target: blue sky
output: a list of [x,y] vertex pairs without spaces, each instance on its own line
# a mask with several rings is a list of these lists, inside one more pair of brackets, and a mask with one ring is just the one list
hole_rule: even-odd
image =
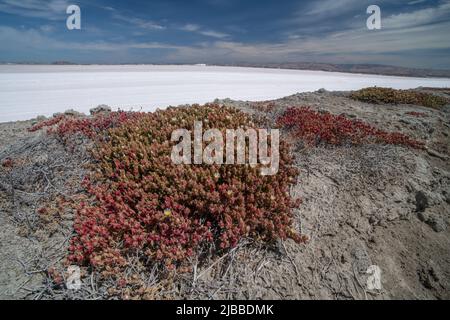
[[[139,1],[135,0],[121,1],[94,0],[88,1],[55,0],[0,0],[0,62],[48,62],[64,60],[80,63],[229,63],[246,62],[289,62],[372,63],[414,67],[450,69],[450,0],[309,0],[305,1],[233,0],[199,0],[183,1],[155,0]],[[71,3],[81,7],[81,30],[67,30],[66,25],[66,9]],[[366,10],[371,3],[381,7],[382,30],[368,30],[366,26],[367,15]]]

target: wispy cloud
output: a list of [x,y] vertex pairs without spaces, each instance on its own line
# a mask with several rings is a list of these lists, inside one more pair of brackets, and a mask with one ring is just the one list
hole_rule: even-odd
[[55,39],[46,34],[40,30],[36,29],[20,29],[4,26],[0,26],[0,42],[9,43],[8,47],[4,47],[0,48],[0,52],[4,50],[8,50],[17,51],[33,49],[38,50],[52,50],[56,49],[61,50],[103,51],[125,51],[129,49],[181,49],[184,47],[167,44],[163,44],[156,42],[122,42],[100,41],[88,41],[84,42],[74,41],[66,41]]
[[383,20],[383,25],[385,28],[392,29],[408,28],[433,23],[433,24],[441,22],[446,21],[450,18],[450,1],[446,1],[437,6],[421,9],[410,12],[392,15],[388,17]]
[[230,37],[230,35],[226,33],[220,32],[213,30],[209,29],[205,29],[200,26],[196,24],[186,24],[179,29],[183,31],[198,33],[204,36],[222,39]]
[[342,14],[343,12],[347,12],[355,9],[359,5],[365,5],[361,0],[342,0],[338,1],[334,0],[318,0],[313,2],[305,8],[302,8],[300,14],[303,15],[325,16],[329,16],[333,15],[333,16]]
[[415,0],[408,2],[408,5],[414,5],[426,2],[428,0]]
[[114,9],[110,7],[108,7],[110,11],[113,11],[112,17],[117,20],[128,23],[142,29],[151,30],[163,30],[167,28],[167,27],[153,21],[124,15],[119,13]]
[[203,30],[199,32],[199,33],[205,36],[217,38],[226,38],[230,36],[230,35],[225,33],[219,32],[212,30]]
[[50,20],[61,20],[66,19],[66,10],[70,3],[66,0],[0,0],[0,12],[22,16],[27,17],[40,18]]
[[40,26],[40,30],[44,32],[45,33],[49,33],[55,30],[54,26],[46,24],[47,25],[44,25]]
[[183,26],[180,29],[184,31],[195,32],[199,30],[200,30],[200,26],[195,24],[187,24]]

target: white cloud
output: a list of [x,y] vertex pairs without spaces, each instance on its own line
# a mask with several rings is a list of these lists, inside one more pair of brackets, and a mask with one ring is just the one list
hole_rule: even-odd
[[50,20],[63,20],[67,18],[66,10],[70,3],[66,0],[0,0],[0,12],[28,17],[40,18]]
[[187,24],[180,28],[180,29],[184,31],[194,32],[200,30],[200,26],[195,24]]
[[313,1],[311,5],[306,8],[306,12],[302,9],[301,15],[305,14],[310,15],[333,15],[342,14],[343,12],[347,12],[354,9],[356,6],[361,5],[362,0],[338,0],[340,1],[332,0],[320,0],[316,1]]
[[167,27],[149,20],[140,19],[140,18],[126,16],[118,13],[112,8],[111,9],[113,10],[109,10],[115,12],[112,16],[114,19],[131,24],[142,29],[151,30],[165,30],[166,28]]
[[70,50],[93,51],[125,51],[129,49],[182,49],[183,47],[167,44],[163,44],[155,42],[145,42],[141,43],[133,42],[120,42],[96,41],[85,42],[67,41],[63,41],[52,38],[41,31],[36,29],[17,29],[5,26],[0,26],[0,42],[8,45],[0,47],[0,52],[4,50],[20,52],[26,50]]
[[205,36],[216,38],[225,38],[229,37],[229,35],[225,33],[219,32],[212,30],[203,30],[199,32],[199,33]]
[[392,28],[406,28],[439,22],[443,20],[448,20],[450,16],[450,1],[446,1],[441,4],[435,7],[421,9],[406,13],[402,13],[390,16],[382,20],[383,27],[391,29]]
[[367,63],[375,61],[382,63],[403,65],[414,62],[418,66],[430,66],[439,60],[442,65],[450,65],[450,57],[436,57],[436,61],[427,61],[427,53],[436,50],[450,50],[450,43],[441,40],[446,38],[450,32],[450,21],[441,23],[402,29],[385,29],[375,32],[362,29],[332,33],[327,36],[293,37],[285,42],[277,43],[264,43],[252,44],[228,41],[217,41],[204,48],[187,47],[179,48],[168,56],[173,60],[182,59],[192,61],[210,61],[211,57],[233,61],[274,62],[301,61],[308,57],[313,61],[317,61],[321,59],[325,62]]
[[408,5],[413,5],[423,3],[427,1],[428,0],[414,0],[409,2],[408,1]]
[[54,26],[50,25],[42,25],[41,27],[40,25],[40,30],[46,33],[48,33],[54,31]]
[[202,35],[208,37],[216,38],[221,39],[227,38],[231,35],[224,33],[209,29],[204,29],[200,26],[196,24],[186,24],[180,28],[180,30],[190,32],[194,32]]

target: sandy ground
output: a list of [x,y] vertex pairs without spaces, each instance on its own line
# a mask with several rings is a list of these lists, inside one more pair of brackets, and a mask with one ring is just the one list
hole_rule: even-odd
[[[202,277],[183,276],[171,292],[175,298],[228,299],[238,298],[249,299],[450,299],[450,150],[450,105],[440,111],[412,105],[375,105],[357,102],[347,98],[348,93],[320,91],[311,93],[303,93],[272,101],[257,103],[225,99],[216,101],[262,117],[266,117],[269,124],[289,106],[309,105],[313,108],[364,120],[385,130],[400,131],[426,142],[427,150],[412,150],[404,147],[375,145],[356,147],[336,147],[305,149],[286,132],[282,134],[293,142],[293,153],[301,173],[297,184],[292,190],[292,194],[303,198],[303,203],[296,212],[296,226],[311,239],[307,244],[297,245],[291,241],[281,242],[274,246],[264,247],[248,244],[240,247],[218,260],[213,260],[197,271]],[[53,218],[39,216],[36,208],[53,205],[58,198],[79,193],[79,182],[84,173],[82,164],[88,161],[88,156],[79,152],[76,158],[70,150],[65,150],[58,141],[41,132],[29,134],[26,130],[32,121],[0,124],[0,159],[13,156],[21,161],[12,171],[2,171],[0,175],[0,298],[72,298],[66,293],[48,291],[45,269],[63,259],[71,232],[73,213],[69,210],[56,210],[58,225],[52,225]],[[371,265],[380,271],[381,289],[371,289],[367,284]],[[420,118],[405,114],[410,111],[425,112],[429,117]],[[77,297],[102,298],[101,294],[92,290],[89,296],[81,295]],[[449,92],[438,90],[437,94],[448,96]],[[86,142],[81,140],[77,142],[81,147]]]
[[[450,242],[448,226],[450,217],[449,195],[450,191],[449,135],[449,106],[442,112],[414,106],[372,105],[349,100],[344,93],[317,92],[300,94],[273,101],[275,107],[268,115],[273,120],[289,106],[309,105],[314,108],[361,119],[384,129],[400,131],[426,141],[428,148],[439,152],[441,159],[422,151],[413,151],[402,147],[382,146],[323,148],[295,152],[298,165],[301,171],[300,180],[293,192],[301,196],[303,201],[298,213],[301,230],[311,237],[311,242],[304,246],[286,243],[290,265],[281,263],[274,257],[256,282],[262,286],[251,286],[249,292],[240,297],[256,298],[371,299],[446,299],[450,298]],[[382,291],[367,290],[367,268],[373,264],[381,269]],[[418,194],[425,194],[428,204],[424,212],[418,206]],[[223,101],[248,111],[255,108],[244,102]],[[418,119],[404,114],[411,111],[426,112],[430,117]],[[260,108],[265,112],[264,103]]]

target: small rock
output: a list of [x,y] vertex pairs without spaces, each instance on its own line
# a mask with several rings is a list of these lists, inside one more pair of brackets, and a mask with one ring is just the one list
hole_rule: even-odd
[[396,213],[394,210],[394,212],[390,212],[387,217],[387,221],[391,222],[399,219],[400,217],[400,216],[397,211]]
[[31,125],[33,126],[41,122],[46,120],[47,118],[45,116],[41,115],[37,116],[36,118],[32,119],[31,120]]
[[415,196],[416,204],[416,212],[423,212],[427,207],[428,209],[428,199],[424,192],[422,191],[418,191]]
[[90,109],[90,114],[93,115],[98,113],[107,112],[111,112],[111,107],[107,106],[109,105],[101,104],[94,108]]
[[400,119],[399,122],[404,124],[409,125],[411,124],[411,122],[405,119]]
[[442,160],[447,160],[448,158],[447,156],[436,151],[431,149],[427,149],[427,153],[431,156],[438,158]]
[[435,289],[439,287],[440,283],[443,278],[442,272],[438,266],[431,260],[429,260],[422,265],[418,271],[420,281],[426,288],[431,289]]
[[441,217],[431,216],[427,223],[432,227],[435,232],[442,232],[446,230],[447,226],[445,222]]
[[425,212],[419,212],[418,215],[418,217],[421,221],[426,223],[429,219],[429,215]]
[[348,118],[356,118],[357,116],[355,114],[343,113],[341,115]]
[[354,247],[350,252],[353,259],[353,261],[354,265],[359,272],[364,273],[365,273],[367,269],[372,263],[369,255],[367,251],[364,247]]
[[445,196],[445,200],[449,205],[450,203],[450,193],[447,193]]
[[323,88],[319,88],[321,89],[317,90],[317,93],[326,93],[327,91],[327,90]]
[[433,213],[419,212],[418,214],[418,218],[423,222],[427,224],[436,232],[442,232],[446,230],[447,228],[447,224],[443,218],[438,214],[437,213]]
[[69,109],[65,111],[64,114],[68,116],[77,116],[81,115],[81,113],[77,111],[76,111],[73,109]]

